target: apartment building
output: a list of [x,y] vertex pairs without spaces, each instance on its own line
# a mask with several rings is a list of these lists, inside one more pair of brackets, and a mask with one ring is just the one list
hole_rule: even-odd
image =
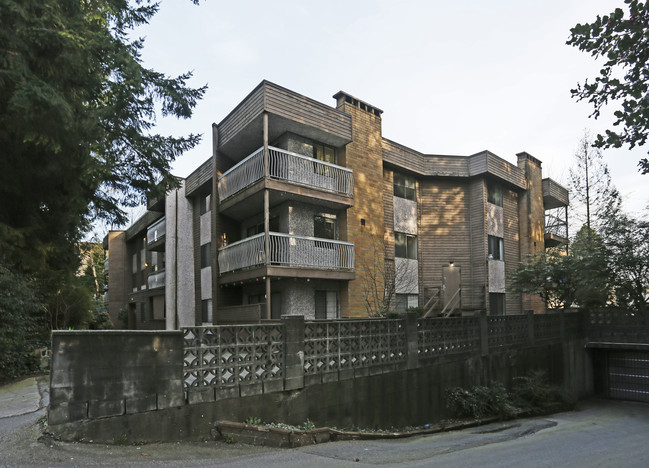
[[452,315],[486,310],[489,314],[513,314],[528,310],[545,311],[538,298],[509,293],[508,273],[528,254],[567,244],[568,190],[542,175],[541,161],[526,153],[519,153],[514,165],[486,150],[469,156],[427,155],[382,137],[382,110],[341,91],[334,95],[334,108],[264,80],[212,130],[213,155],[162,200],[150,200],[146,214],[125,231],[110,231],[104,242],[109,254],[109,311],[116,324],[121,310],[130,328],[175,328],[199,324],[242,322],[298,314],[314,319],[353,317],[422,306],[430,314]]

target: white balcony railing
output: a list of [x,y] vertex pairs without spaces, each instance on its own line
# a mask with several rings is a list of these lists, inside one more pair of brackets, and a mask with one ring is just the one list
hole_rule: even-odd
[[[333,240],[271,232],[270,237],[270,261],[271,265],[333,270],[354,270],[354,244]],[[218,254],[219,268],[221,274],[228,272],[257,266],[265,264],[264,241],[265,240],[263,233],[239,241],[220,249]]]
[[219,178],[218,184],[219,200],[224,200],[256,182],[264,177],[264,170],[263,147],[262,147],[224,173]]
[[[349,197],[353,196],[353,172],[349,169],[326,162],[274,147],[269,147],[269,176],[272,178],[344,195]],[[220,176],[218,187],[220,200],[224,200],[251,185],[264,177],[263,148],[261,148]]]
[[147,245],[149,245],[156,242],[164,236],[166,232],[166,219],[167,218],[163,217],[152,225],[148,227],[147,232]]
[[165,286],[165,281],[166,275],[164,270],[157,272],[153,274],[149,274],[147,281],[148,289],[152,289],[161,288]]
[[349,169],[340,166],[273,147],[269,147],[269,154],[270,176],[277,179],[344,195],[349,197],[353,196],[353,172]]

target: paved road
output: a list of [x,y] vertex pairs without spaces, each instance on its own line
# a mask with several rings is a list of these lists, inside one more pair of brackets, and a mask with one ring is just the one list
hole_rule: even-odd
[[98,444],[61,443],[42,436],[38,420],[45,414],[43,409],[30,413],[0,418],[0,466],[20,467],[105,466],[184,467],[188,466],[275,467],[320,467],[371,466],[375,465],[413,467],[435,466],[456,467],[551,467],[569,466],[574,467],[644,467],[649,466],[649,404],[589,400],[580,404],[577,410],[546,417],[504,422],[461,431],[389,441],[360,441],[331,443],[291,450],[256,447],[218,442],[152,444],[140,446],[118,446]]

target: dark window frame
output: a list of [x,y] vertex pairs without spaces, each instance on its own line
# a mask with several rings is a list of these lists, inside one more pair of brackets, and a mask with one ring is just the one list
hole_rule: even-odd
[[487,199],[488,203],[494,204],[494,205],[502,207],[503,205],[503,187],[500,183],[488,181],[487,184]]
[[417,252],[418,248],[418,242],[417,235],[399,232],[395,232],[395,258],[405,258],[415,260],[419,259],[418,258]]
[[417,200],[416,193],[416,179],[411,176],[395,172],[393,175],[393,195],[402,198],[417,202],[415,201]]
[[206,214],[207,213],[211,211],[211,198],[212,194],[210,193],[205,193],[207,194],[200,195],[199,204],[199,209],[200,215]]
[[331,317],[327,317],[327,310],[329,305],[328,296],[333,293],[335,296],[335,317],[330,318],[338,318],[340,312],[339,309],[339,299],[337,291],[325,290],[315,290],[314,295],[314,305],[315,309],[314,316],[316,320],[325,320]]
[[504,260],[504,238],[490,235],[488,237],[488,258],[491,260]]
[[493,293],[489,292],[489,315],[506,315],[506,293]]
[[211,242],[209,242],[200,246],[200,267],[201,269],[213,266],[212,265],[211,258]]

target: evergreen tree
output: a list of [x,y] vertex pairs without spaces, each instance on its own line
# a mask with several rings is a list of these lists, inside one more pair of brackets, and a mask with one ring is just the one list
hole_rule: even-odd
[[188,118],[206,88],[193,89],[187,85],[192,73],[173,78],[145,67],[140,58],[143,40],[128,38],[133,28],[149,21],[159,8],[157,4],[147,0],[139,1],[133,6],[126,0],[101,0],[89,2],[76,0],[3,0],[0,4],[0,167],[0,250],[9,264],[26,271],[72,270],[75,266],[75,245],[91,219],[99,217],[120,223],[126,219],[119,205],[131,206],[140,202],[151,192],[160,193],[177,183],[170,173],[170,163],[178,156],[198,143],[200,136],[173,137],[154,134],[154,128],[157,114]]

